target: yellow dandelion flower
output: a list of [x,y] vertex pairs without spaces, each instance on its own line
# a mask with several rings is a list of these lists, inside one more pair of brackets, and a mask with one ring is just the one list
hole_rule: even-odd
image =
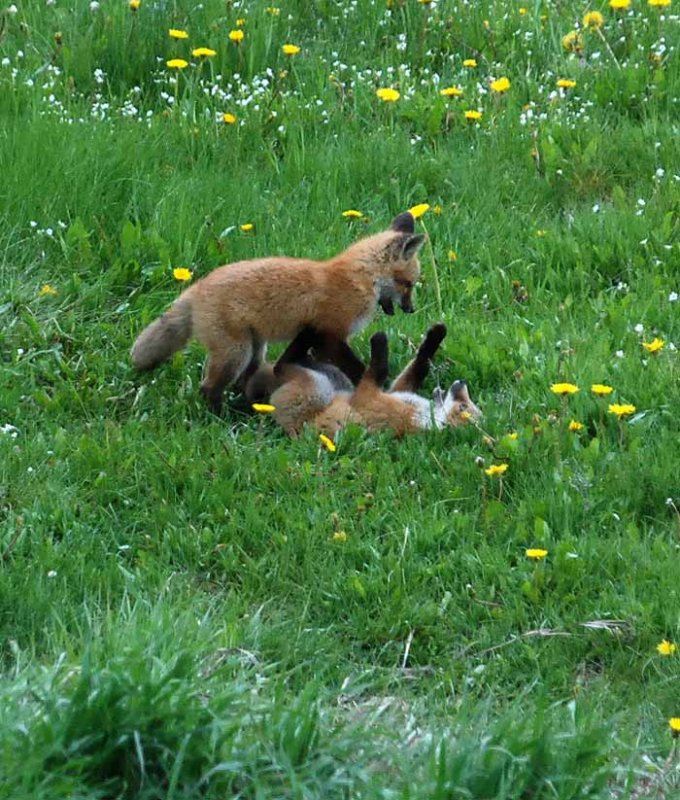
[[464,421],[466,422],[471,420],[472,418],[472,414],[468,411],[462,411],[460,414],[460,418]]
[[169,29],[168,33],[170,37],[177,40],[181,40],[188,39],[189,35],[185,30],[179,29]]
[[58,293],[56,288],[49,284],[44,284],[39,291],[39,296],[55,295]]
[[605,396],[611,394],[613,391],[613,387],[607,385],[599,384],[592,384],[591,387],[591,392],[599,396]]
[[240,224],[240,230],[243,232],[249,232],[253,231],[254,227],[254,224],[250,223]]
[[632,0],[609,0],[609,6],[614,10],[625,10],[629,8]]
[[669,719],[668,723],[671,730],[674,736],[677,737],[680,732],[680,717],[674,717]]
[[215,50],[205,47],[200,47],[192,50],[192,56],[197,57],[213,57],[217,54]]
[[363,218],[363,213],[355,209],[349,209],[342,212],[342,216],[346,218]]
[[259,413],[272,413],[276,411],[276,407],[274,405],[262,403],[253,403],[251,408],[255,411]]
[[400,94],[398,90],[391,88],[380,88],[376,90],[376,96],[385,102],[395,102],[400,99]]
[[463,66],[467,68],[473,68],[477,67],[477,63],[476,59],[472,58],[468,58],[470,59],[465,59],[463,62]]
[[507,77],[502,77],[498,79],[491,82],[490,87],[494,92],[499,93],[503,93],[509,90],[511,83]]
[[418,2],[422,5],[430,5],[432,2],[432,0],[418,0]]
[[654,353],[659,351],[663,348],[665,344],[664,340],[657,337],[651,342],[647,343],[643,342],[642,347],[650,353]]
[[266,7],[265,11],[271,16],[274,17],[278,17],[280,14],[280,8],[276,7]]
[[582,49],[582,43],[580,35],[576,30],[572,30],[562,37],[562,43],[563,49],[569,52],[580,52]]
[[441,205],[437,204],[432,208],[432,213],[439,216],[443,213],[443,208]]
[[235,124],[237,122],[237,118],[234,114],[229,112],[225,112],[222,116],[224,123],[231,125]]
[[565,89],[570,89],[576,87],[577,84],[575,80],[571,79],[557,79],[557,87]]
[[671,0],[648,0],[648,5],[652,7],[667,7],[671,5]]
[[560,395],[574,394],[579,391],[579,387],[573,384],[569,383],[556,383],[552,384],[550,388],[553,393]]
[[511,432],[507,434],[507,437],[511,440],[517,440],[519,435],[518,432]]
[[346,542],[348,537],[346,532],[341,530],[342,531],[336,531],[333,535],[331,540],[341,542]]
[[482,112],[475,110],[465,110],[464,115],[465,119],[469,121],[479,121],[482,116]]
[[604,17],[600,12],[596,11],[590,11],[586,12],[583,18],[583,24],[585,28],[595,29],[599,29],[604,23]]
[[416,219],[421,217],[430,209],[430,205],[426,203],[422,203],[416,205],[412,207],[408,210],[411,215]]
[[584,428],[584,424],[576,420],[571,420],[569,424],[568,428],[570,432],[577,432]]
[[674,654],[676,651],[676,645],[664,639],[656,646],[657,652],[662,655],[666,656]]
[[636,406],[631,404],[610,404],[608,407],[608,411],[613,414],[620,418],[626,416],[636,413]]
[[529,548],[525,550],[525,554],[528,558],[536,560],[540,560],[546,557],[548,553],[548,550],[539,548]]
[[463,95],[463,89],[456,87],[447,87],[440,90],[440,95],[444,97],[458,97]]
[[186,60],[179,58],[174,58],[176,59],[171,59],[166,62],[166,66],[171,69],[184,69],[188,66],[188,62]]
[[337,448],[335,444],[332,439],[327,436],[323,434],[320,434],[319,437],[321,443],[331,452],[335,452]]
[[522,16],[526,15],[528,13],[528,9],[525,7],[520,7],[518,10],[519,15]]
[[507,463],[497,464],[492,464],[491,466],[484,470],[485,474],[492,477],[497,476],[503,475],[507,470],[509,465]]
[[177,281],[184,282],[191,280],[193,273],[189,269],[185,268],[174,268],[173,271],[173,276]]
[[247,20],[244,18],[240,18],[236,20],[236,26],[238,27],[242,27],[246,25]]
[[229,40],[230,40],[238,44],[244,40],[245,36],[245,31],[238,29],[234,29],[229,32],[228,36]]
[[447,256],[449,261],[452,262],[456,262],[458,259],[458,254],[452,249],[448,251]]
[[141,5],[141,0],[129,0],[129,7],[132,12],[138,11]]
[[286,55],[292,56],[300,53],[301,49],[299,46],[289,43],[282,46],[282,52]]

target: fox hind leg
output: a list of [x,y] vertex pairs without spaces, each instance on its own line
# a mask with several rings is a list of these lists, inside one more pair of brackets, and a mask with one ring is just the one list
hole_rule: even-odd
[[245,342],[237,343],[232,341],[227,343],[222,343],[219,348],[210,348],[204,376],[201,386],[201,390],[211,411],[217,415],[221,412],[224,389],[234,383],[247,368],[253,357],[253,346],[251,342]]
[[446,334],[446,326],[442,323],[438,323],[429,329],[414,358],[398,376],[390,388],[390,392],[416,392],[421,388],[428,374],[432,359],[437,351]]

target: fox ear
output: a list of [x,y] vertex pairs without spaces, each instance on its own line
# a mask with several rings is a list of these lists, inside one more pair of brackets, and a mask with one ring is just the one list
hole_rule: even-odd
[[452,385],[449,390],[454,400],[467,403],[471,403],[466,381],[462,380],[456,380]]
[[415,256],[423,245],[426,237],[422,234],[416,234],[404,238],[404,240],[401,246],[401,258],[406,261],[409,260]]
[[391,229],[398,232],[405,233],[414,233],[415,229],[415,220],[412,214],[408,211],[402,213],[395,217],[391,224]]
[[433,401],[436,406],[443,406],[445,401],[446,396],[446,392],[439,387],[436,387],[433,391],[433,396],[432,394]]

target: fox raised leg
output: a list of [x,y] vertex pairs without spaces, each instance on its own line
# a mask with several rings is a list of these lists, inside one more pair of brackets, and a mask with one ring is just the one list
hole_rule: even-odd
[[442,323],[438,323],[429,329],[414,358],[395,380],[390,389],[391,392],[416,392],[421,388],[429,372],[431,362],[447,332],[446,326]]

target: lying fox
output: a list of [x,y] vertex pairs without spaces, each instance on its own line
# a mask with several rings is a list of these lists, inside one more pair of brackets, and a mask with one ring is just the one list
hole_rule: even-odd
[[390,429],[398,436],[432,428],[454,427],[481,416],[479,408],[471,401],[466,383],[461,380],[455,381],[447,392],[436,388],[431,401],[417,394],[427,376],[432,359],[446,334],[446,326],[438,323],[428,331],[415,356],[386,392],[381,388],[388,376],[388,347],[386,335],[381,332],[372,335],[370,364],[356,388],[338,367],[317,360],[309,355],[310,348],[323,353],[325,342],[313,330],[303,330],[274,365],[262,365],[247,383],[246,392],[249,399],[261,400],[270,391],[270,402],[275,408],[274,417],[290,436],[298,435],[305,423],[332,437],[348,423],[355,422],[372,431]]
[[267,342],[293,339],[306,325],[331,336],[336,348],[345,360],[350,378],[357,384],[363,372],[363,365],[346,343],[348,337],[364,328],[370,322],[378,303],[387,314],[394,314],[395,301],[407,313],[413,312],[412,289],[420,271],[417,255],[425,236],[414,233],[414,218],[408,211],[396,217],[388,230],[356,242],[343,252],[327,261],[274,257],[233,263],[216,269],[184,291],[170,309],[145,329],[135,341],[131,353],[132,362],[138,370],[151,370],[183,347],[193,335],[208,349],[208,358],[201,390],[212,410],[219,414],[224,389],[239,380],[243,387],[262,361]]

